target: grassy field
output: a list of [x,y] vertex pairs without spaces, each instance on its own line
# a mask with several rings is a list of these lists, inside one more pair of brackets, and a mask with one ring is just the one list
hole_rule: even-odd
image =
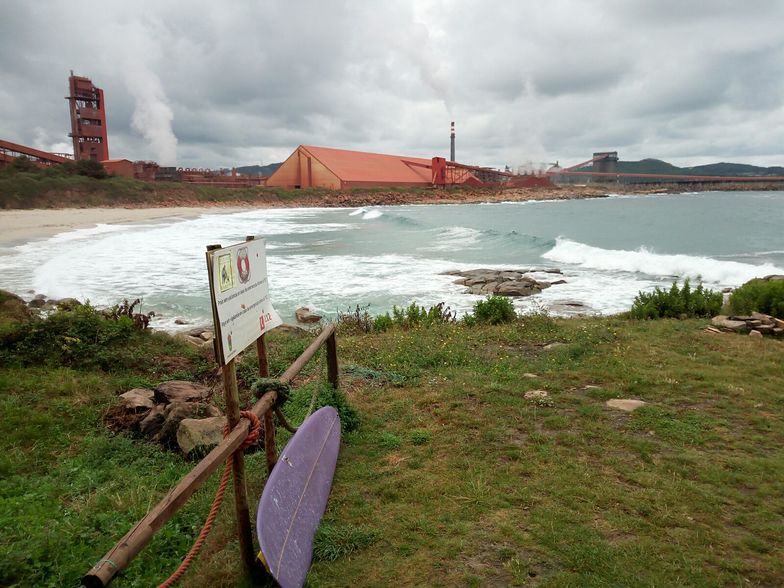
[[[359,417],[359,429],[345,434],[331,499],[317,541],[308,586],[781,586],[784,537],[784,341],[703,332],[705,320],[634,321],[620,318],[555,320],[540,314],[497,327],[449,324],[406,330],[395,327],[382,334],[338,333],[342,388]],[[100,417],[119,391],[173,377],[215,382],[208,360],[164,335],[136,332],[103,334],[103,357],[88,359],[59,333],[56,342],[73,348],[31,355],[34,345],[51,339],[16,335],[17,326],[0,328],[0,529],[0,586],[70,586],[193,465],[169,451],[105,430]],[[163,580],[185,554],[207,511],[216,480],[211,480],[116,582],[116,586],[147,586]],[[182,586],[243,586],[229,500],[194,570],[183,579]],[[308,336],[271,335],[272,371],[280,373],[308,343]],[[295,423],[324,373],[323,360],[310,364],[287,408]],[[262,452],[248,456],[250,494],[257,498],[265,478]],[[607,398],[640,398],[649,404],[630,414],[605,407]],[[254,358],[247,357],[239,369],[246,399]],[[526,400],[526,390],[547,390],[547,398]]]

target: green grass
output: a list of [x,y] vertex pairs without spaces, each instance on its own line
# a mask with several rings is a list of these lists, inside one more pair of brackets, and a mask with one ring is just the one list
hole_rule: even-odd
[[[353,430],[345,431],[331,498],[315,543],[315,555],[307,586],[460,586],[513,585],[563,586],[778,585],[784,573],[780,552],[784,543],[784,393],[781,389],[783,341],[704,332],[705,320],[555,319],[537,314],[501,326],[468,326],[450,323],[367,334],[340,332],[338,337],[342,390],[357,418]],[[147,364],[131,362],[117,372],[101,366],[7,365],[0,368],[0,506],[0,584],[69,586],[193,465],[142,441],[106,434],[99,417],[116,393],[136,381],[162,379],[175,349],[161,337],[132,340],[132,345],[160,359]],[[177,565],[207,512],[214,480],[158,536],[117,582],[118,587],[159,583]],[[230,495],[203,554],[181,585],[198,587],[248,585],[240,573]],[[327,399],[321,353],[304,371],[284,411],[297,425],[313,398]],[[277,375],[308,343],[305,335],[270,337],[269,354]],[[255,502],[264,484],[264,452],[248,455],[249,491]],[[648,404],[630,415],[604,406],[609,398],[638,398]],[[247,386],[255,377],[253,355],[240,362],[241,392],[250,403]],[[176,369],[202,378],[206,372],[193,357]],[[530,389],[547,390],[547,403],[523,399]],[[291,435],[278,430],[280,448]]]

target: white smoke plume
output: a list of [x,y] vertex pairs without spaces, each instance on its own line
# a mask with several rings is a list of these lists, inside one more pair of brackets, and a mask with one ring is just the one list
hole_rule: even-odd
[[175,166],[177,161],[177,139],[172,129],[173,113],[159,77],[142,63],[129,63],[125,69],[125,82],[128,90],[135,100],[135,106],[131,122],[132,128],[141,134],[149,143],[151,158],[163,166]]

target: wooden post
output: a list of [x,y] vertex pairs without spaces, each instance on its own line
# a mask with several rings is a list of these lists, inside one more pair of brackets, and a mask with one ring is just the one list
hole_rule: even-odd
[[[145,548],[155,534],[185,503],[242,443],[249,433],[249,422],[243,420],[204,458],[155,506],[116,544],[87,573],[82,579],[83,586],[101,588],[107,586],[118,573],[125,569],[137,554]],[[322,332],[279,378],[282,383],[288,384],[295,378],[307,363],[334,333],[335,328],[334,324],[328,324]],[[277,391],[269,391],[260,398],[251,409],[260,419],[271,410],[277,400]]]
[[[277,461],[276,438],[272,410],[268,410],[263,417],[264,439],[265,450],[268,473],[271,473]],[[263,333],[257,340],[257,352],[259,364],[259,375],[264,378],[269,376],[269,371],[265,336]]]
[[[253,570],[255,558],[248,502],[245,474],[244,451],[240,447],[233,455],[233,475],[236,517],[241,556],[248,572]],[[233,358],[229,363],[222,367],[226,413],[230,430],[241,421],[235,362]]]
[[336,337],[334,328],[326,340],[327,377],[330,384],[336,389],[338,389],[339,383],[337,348]]

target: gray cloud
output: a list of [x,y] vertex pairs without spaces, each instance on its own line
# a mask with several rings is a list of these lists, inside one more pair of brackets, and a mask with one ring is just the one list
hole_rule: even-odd
[[[475,0],[435,0],[386,3],[249,0],[227,7],[204,1],[158,3],[146,0],[137,3],[105,2],[87,24],[69,2],[35,3],[7,0],[0,19],[0,137],[41,147],[66,144],[69,125],[65,96],[69,69],[89,77],[106,92],[111,156],[135,159],[168,158],[172,142],[161,146],[170,112],[179,166],[219,166],[283,160],[299,142],[428,157],[447,154],[449,120],[457,120],[459,160],[482,165],[517,165],[531,160],[577,162],[599,149],[619,149],[623,158],[658,157],[684,163],[715,159],[784,164],[784,36],[780,34],[784,3],[759,0],[742,5],[727,1],[668,0],[632,2],[617,0],[482,3]],[[140,110],[147,113],[146,124],[139,124]]]

